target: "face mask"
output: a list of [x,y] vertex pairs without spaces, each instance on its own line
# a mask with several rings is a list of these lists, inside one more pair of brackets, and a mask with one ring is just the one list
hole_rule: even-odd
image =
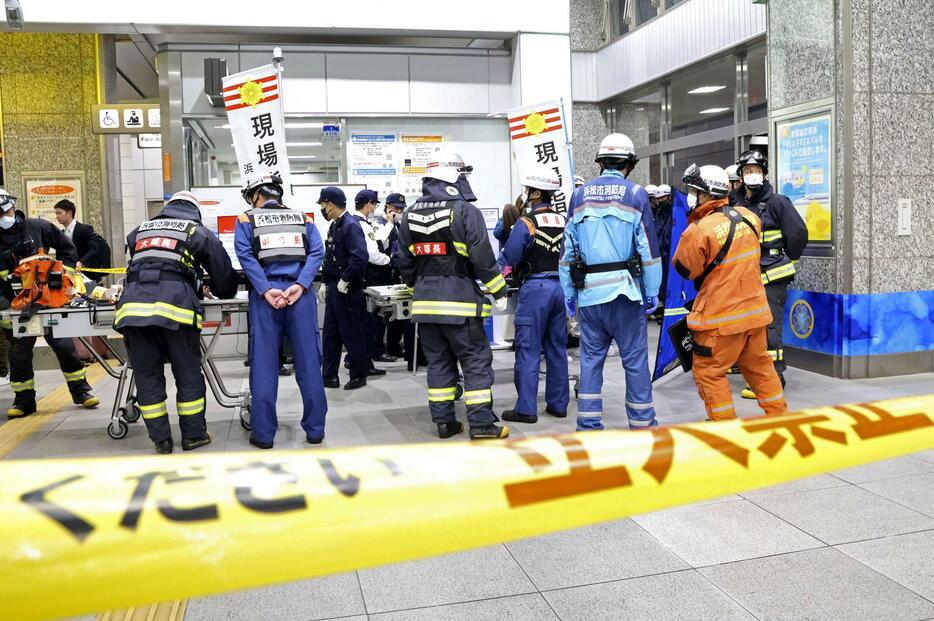
[[528,198],[529,198],[527,190],[523,190],[522,195],[521,193],[520,199],[523,204],[525,204],[528,202]]
[[744,176],[743,180],[746,186],[754,188],[763,185],[763,175],[758,173],[751,173]]
[[15,223],[15,216],[2,216],[0,219],[0,228],[4,229],[8,229],[12,227]]
[[330,221],[330,217],[328,215],[327,209],[324,207],[320,207],[320,212],[326,221]]
[[690,209],[696,208],[698,201],[698,196],[694,193],[689,193],[687,196],[687,204]]

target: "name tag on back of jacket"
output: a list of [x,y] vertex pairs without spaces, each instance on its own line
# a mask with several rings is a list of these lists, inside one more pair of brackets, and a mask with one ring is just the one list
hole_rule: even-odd
[[177,248],[178,240],[172,238],[154,237],[150,237],[148,238],[138,239],[135,244],[135,250],[138,251],[148,249],[154,249],[163,248],[173,250]]
[[281,212],[279,213],[255,213],[254,218],[255,226],[260,227],[280,225],[289,225],[304,224],[305,220],[304,214],[288,212]]
[[565,223],[561,215],[555,214],[535,214],[536,225],[543,227],[564,227]]
[[419,256],[428,255],[447,255],[447,248],[446,244],[435,243],[431,242],[421,242],[413,245],[414,254]]
[[285,233],[272,233],[259,235],[260,247],[262,250],[277,248],[298,248],[303,246],[301,235]]
[[185,231],[191,222],[183,220],[169,219],[162,218],[148,221],[142,223],[139,228],[140,231],[159,230],[170,230]]

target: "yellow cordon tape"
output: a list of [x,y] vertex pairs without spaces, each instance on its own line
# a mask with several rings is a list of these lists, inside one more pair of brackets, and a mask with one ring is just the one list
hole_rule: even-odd
[[109,274],[126,274],[126,268],[91,268],[83,267],[76,270],[79,272],[100,273]]
[[689,424],[645,430],[571,434],[483,444],[445,443],[319,451],[212,453],[189,456],[17,461],[0,463],[0,557],[2,564],[0,603],[6,619],[52,618],[306,578],[467,549],[595,523],[755,488],[934,447],[934,395],[847,406],[816,408],[781,417]]

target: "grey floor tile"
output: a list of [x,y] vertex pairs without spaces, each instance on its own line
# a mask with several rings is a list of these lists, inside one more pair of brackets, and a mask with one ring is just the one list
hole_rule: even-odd
[[[934,520],[922,514],[884,499],[856,486],[848,486],[758,498],[755,502],[764,509],[828,544],[838,544],[934,528]],[[891,485],[901,479],[875,483],[879,485]]]
[[823,548],[705,568],[698,570],[758,618],[774,621],[812,619],[817,620],[840,619],[874,621],[913,621],[934,617],[934,604],[928,601],[833,548]]
[[934,602],[934,530],[836,546],[840,551],[928,599]]
[[366,613],[356,574],[352,572],[317,579],[294,582],[202,598],[193,599],[188,602],[185,617],[186,621],[213,621],[217,619],[252,621],[257,619],[290,621],[297,620],[328,619]]
[[541,594],[522,595],[484,600],[379,614],[369,616],[370,621],[533,621],[559,620]]
[[742,497],[752,500],[763,497],[772,495],[814,490],[845,486],[849,483],[828,474],[821,474],[796,480],[781,484],[740,493]]
[[745,500],[738,501],[686,506],[636,517],[632,519],[692,566],[696,567],[777,554],[822,546],[822,543],[749,502]]
[[689,568],[684,562],[635,523],[627,519],[509,543],[506,546],[540,591],[622,579]]
[[897,479],[860,484],[862,487],[879,495],[923,513],[934,518],[934,474],[904,477]]
[[911,455],[917,458],[929,462],[934,463],[934,449],[923,451],[916,453]]
[[854,484],[921,474],[934,473],[934,464],[911,456],[903,456],[890,459],[866,464],[829,473],[834,476]]
[[358,573],[369,613],[394,611],[530,593],[537,590],[502,544],[490,547],[416,561],[363,570]]
[[545,598],[563,621],[616,621],[620,620],[633,621],[643,620],[650,621],[731,621],[750,620],[755,619],[694,570],[689,570],[665,574],[546,592]]

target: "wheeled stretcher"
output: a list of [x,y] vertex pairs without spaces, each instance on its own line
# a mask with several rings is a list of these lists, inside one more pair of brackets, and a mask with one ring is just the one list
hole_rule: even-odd
[[[128,433],[130,424],[139,420],[141,412],[136,400],[133,372],[128,362],[112,345],[109,338],[115,334],[113,327],[115,305],[93,305],[84,307],[69,307],[39,310],[27,320],[19,311],[5,310],[0,317],[11,321],[14,338],[42,336],[49,330],[53,338],[76,338],[89,350],[94,358],[109,375],[118,380],[110,421],[106,431],[112,439],[123,439]],[[221,335],[246,334],[246,321],[232,321],[233,315],[247,312],[247,299],[203,300],[204,320],[201,338],[202,368],[208,385],[218,404],[227,408],[234,408],[244,428],[249,429],[250,390],[232,390],[227,386],[214,361],[214,352]],[[115,362],[111,363],[101,355],[89,340],[99,336]]]

